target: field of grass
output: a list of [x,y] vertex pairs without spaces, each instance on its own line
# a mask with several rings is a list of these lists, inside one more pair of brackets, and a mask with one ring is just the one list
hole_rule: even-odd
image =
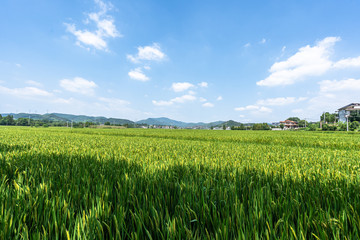
[[160,130],[146,129],[89,129],[0,127],[0,239],[194,239],[349,239],[360,239],[360,134],[322,132],[258,131]]

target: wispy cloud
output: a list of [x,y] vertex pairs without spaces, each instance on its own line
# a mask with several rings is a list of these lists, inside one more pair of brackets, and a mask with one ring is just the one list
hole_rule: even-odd
[[349,58],[343,59],[333,64],[334,68],[336,68],[340,69],[352,67],[360,67],[360,55],[359,57],[353,58]]
[[198,98],[192,95],[187,94],[179,97],[174,98],[168,101],[160,100],[161,101],[153,100],[152,102],[154,105],[159,106],[169,106],[174,104],[175,103],[183,103],[195,101]]
[[203,88],[207,88],[208,87],[208,83],[206,82],[202,82],[197,85]]
[[71,92],[78,93],[86,95],[92,95],[94,94],[94,90],[97,86],[95,82],[87,80],[83,78],[79,77],[75,77],[74,79],[66,79],[60,80],[60,86],[64,89]]
[[210,103],[211,102],[207,102],[201,105],[204,107],[210,107],[208,108],[214,107],[214,104]]
[[154,45],[148,46],[141,47],[143,46],[141,46],[137,48],[138,50],[137,54],[133,55],[127,55],[127,57],[131,62],[135,63],[139,63],[142,61],[160,61],[164,60],[166,56],[162,51],[160,45],[157,43],[152,44]]
[[36,81],[30,80],[29,80],[25,82],[26,84],[38,87],[42,87],[44,85],[41,83]]
[[144,82],[150,80],[149,77],[148,77],[143,73],[141,68],[136,68],[132,70],[128,73],[128,74],[130,78],[136,80]]
[[123,37],[116,28],[113,17],[107,14],[108,11],[112,9],[112,5],[110,3],[106,3],[100,0],[95,0],[95,2],[98,6],[100,11],[87,14],[86,22],[88,23],[92,22],[96,25],[96,29],[91,31],[86,29],[78,29],[76,25],[72,23],[64,23],[67,31],[71,33],[76,37],[77,41],[77,45],[82,46],[90,46],[95,48],[99,50],[108,50],[107,41],[105,41],[109,38]]
[[263,99],[256,101],[257,105],[268,106],[281,106],[288,105],[303,101],[307,99],[306,97],[298,97],[300,98],[292,97],[280,97],[276,98],[273,98]]
[[171,89],[175,92],[180,92],[185,91],[191,88],[196,87],[194,85],[188,82],[176,82],[178,83],[173,83],[171,87]]
[[216,100],[219,101],[223,100],[223,97],[222,96],[218,96]]
[[273,110],[267,107],[255,105],[247,105],[249,106],[235,108],[235,111],[250,111],[264,113],[271,113],[272,111]]
[[53,95],[53,94],[44,90],[34,87],[15,88],[9,88],[2,86],[0,86],[0,93],[3,94],[13,95],[19,97],[48,97]]
[[326,80],[319,82],[320,88],[320,92],[326,93],[337,92],[356,91],[360,91],[360,79],[347,79],[343,80]]

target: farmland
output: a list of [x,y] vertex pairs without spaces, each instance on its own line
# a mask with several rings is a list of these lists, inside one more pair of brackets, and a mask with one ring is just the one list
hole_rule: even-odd
[[0,239],[56,239],[84,239],[187,239],[191,238],[246,239],[360,239],[360,134],[353,134],[329,132],[213,131],[199,130],[107,129],[88,129],[0,127]]

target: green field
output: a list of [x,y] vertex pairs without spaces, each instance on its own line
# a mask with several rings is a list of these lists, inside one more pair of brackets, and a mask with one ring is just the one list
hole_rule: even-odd
[[247,239],[360,239],[360,134],[315,132],[265,131],[155,130],[149,129],[89,129],[0,127],[0,239],[102,239]]

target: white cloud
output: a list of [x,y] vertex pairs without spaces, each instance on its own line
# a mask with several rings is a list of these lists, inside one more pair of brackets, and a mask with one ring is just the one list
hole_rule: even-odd
[[208,87],[208,83],[206,82],[202,82],[198,84],[199,86],[204,88]]
[[48,97],[53,95],[53,94],[41,89],[34,87],[15,88],[13,88],[13,89],[2,86],[0,86],[0,93],[3,94],[13,95],[17,97]]
[[151,69],[151,67],[146,65],[145,67],[144,65],[144,69],[149,70]]
[[142,81],[144,82],[149,80],[149,78],[142,72],[141,68],[136,68],[132,70],[128,73],[128,74],[130,78],[135,80]]
[[173,102],[171,101],[161,101],[163,100],[159,101],[153,100],[152,103],[157,106],[169,106],[173,104]]
[[165,101],[161,100],[159,101],[153,100],[152,103],[157,106],[169,106],[175,103],[184,103],[194,101],[197,99],[195,96],[186,94],[188,95],[185,95],[171,99],[170,101]]
[[327,37],[312,47],[308,45],[304,47],[300,48],[298,52],[286,60],[281,62],[277,62],[272,65],[270,69],[270,75],[265,79],[257,82],[257,85],[262,86],[271,86],[288,85],[293,84],[297,81],[309,76],[319,76],[325,73],[332,67],[332,63],[329,59],[330,54],[332,49],[336,42],[340,41],[340,37]]
[[29,80],[25,82],[26,84],[35,86],[40,87],[44,86],[39,82],[31,80]]
[[360,79],[347,79],[345,80],[338,80],[340,81],[334,80],[326,80],[319,82],[320,88],[320,92],[327,93],[333,92],[350,91],[360,91]]
[[138,47],[138,52],[135,56],[133,55],[127,55],[127,57],[130,61],[134,63],[138,63],[144,60],[147,61],[160,61],[165,59],[166,55],[162,52],[159,44],[157,43],[155,43],[151,46]]
[[302,97],[298,98],[292,97],[280,97],[278,98],[271,98],[258,100],[257,103],[258,105],[271,106],[282,106],[297,103],[295,102],[300,102],[306,100],[307,98]]
[[360,67],[360,55],[359,57],[353,58],[349,58],[343,59],[333,64],[334,68],[338,68],[341,69],[351,67]]
[[98,12],[88,14],[88,18],[86,21],[88,24],[91,20],[96,26],[96,30],[92,31],[86,29],[82,30],[78,29],[75,24],[64,23],[67,31],[73,34],[77,39],[77,45],[81,46],[85,45],[94,47],[99,50],[107,50],[107,45],[106,38],[112,38],[121,37],[121,35],[116,28],[113,17],[107,14],[107,10],[108,11],[113,7],[109,4],[104,3],[100,0],[95,0],[95,2],[101,10]]
[[94,81],[89,81],[80,77],[76,77],[73,79],[66,79],[60,80],[60,86],[66,90],[72,92],[78,93],[86,95],[92,95],[94,94],[94,90],[97,86]]
[[22,65],[18,63],[14,64],[19,68],[23,67],[22,66]]
[[77,100],[73,98],[63,99],[65,98],[57,98],[52,101],[53,103],[64,104],[75,104],[73,103],[77,102]]
[[176,92],[181,92],[189,89],[194,87],[194,85],[188,82],[179,82],[177,83],[173,83],[171,87],[172,90]]
[[218,96],[216,100],[219,101],[223,100],[222,96]]
[[246,48],[250,47],[252,45],[249,43],[247,43],[243,46]]
[[184,103],[189,101],[193,101],[196,100],[196,97],[192,95],[184,95],[180,97],[173,98],[171,101],[175,103]]
[[207,102],[201,105],[204,107],[214,107],[214,104]]
[[202,97],[200,97],[199,100],[201,102],[206,102],[208,100]]
[[261,44],[265,44],[266,43],[266,39],[264,37],[260,42]]
[[272,111],[272,109],[262,106],[254,105],[249,105],[245,107],[241,107],[235,108],[235,111],[250,111],[264,113],[271,113]]
[[107,103],[109,106],[110,107],[114,108],[117,107],[128,105],[131,103],[128,101],[116,98],[109,98],[99,97],[101,98],[97,98],[102,102]]
[[77,45],[82,46],[81,43],[85,44],[86,45],[90,45],[100,50],[106,50],[107,48],[107,44],[105,40],[100,36],[95,33],[91,32],[87,30],[76,30],[76,28],[74,24],[65,24],[67,28],[67,31],[71,33],[77,37]]
[[285,52],[286,48],[286,46],[283,46],[281,50],[281,52]]
[[303,114],[304,112],[304,110],[302,109],[294,109],[290,112],[297,114]]

